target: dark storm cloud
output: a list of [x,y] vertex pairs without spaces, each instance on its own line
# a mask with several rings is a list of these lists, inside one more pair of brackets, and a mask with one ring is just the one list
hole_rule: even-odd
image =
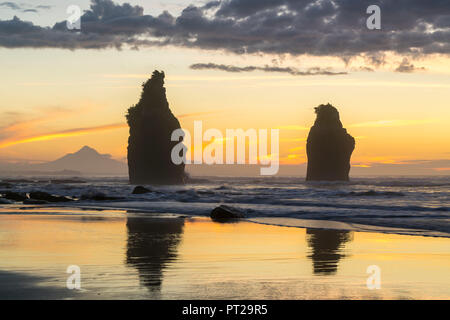
[[[0,46],[12,48],[19,47],[54,47],[72,49],[96,49],[112,47],[121,48],[124,44],[132,47],[173,45],[183,47],[218,50],[236,53],[278,54],[336,56],[348,61],[353,57],[363,55],[369,65],[378,66],[384,63],[384,52],[391,51],[403,55],[419,55],[436,53],[450,54],[450,0],[423,1],[419,0],[238,0],[209,1],[201,7],[187,6],[177,18],[166,11],[158,16],[144,15],[143,8],[125,3],[120,5],[108,0],[93,0],[90,9],[86,11],[81,18],[81,32],[77,33],[67,31],[65,20],[57,23],[51,28],[43,28],[16,18],[6,21],[0,21]],[[366,29],[367,7],[374,4],[381,6],[381,30],[370,30]]]
[[305,71],[301,71],[295,68],[289,67],[266,66],[262,67],[258,66],[249,66],[241,67],[230,65],[219,64],[211,63],[198,63],[190,66],[191,69],[196,70],[203,70],[207,69],[212,70],[217,70],[236,73],[244,72],[259,71],[268,72],[285,73],[296,76],[323,75],[333,76],[334,75],[343,75],[348,73],[346,72],[335,72],[328,68],[323,68],[317,67],[309,68]]

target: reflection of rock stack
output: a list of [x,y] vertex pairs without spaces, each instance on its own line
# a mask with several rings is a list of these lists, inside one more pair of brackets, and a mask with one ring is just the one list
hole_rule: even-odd
[[157,218],[153,219],[143,218],[133,218],[129,217],[127,221],[128,236],[126,258],[127,263],[137,269],[142,283],[151,290],[159,291],[162,282],[163,274],[163,270],[167,263],[175,259],[177,255],[177,247],[180,242],[184,224],[184,219],[171,219]]
[[183,183],[185,177],[184,168],[184,164],[176,165],[172,162],[171,155],[171,151],[178,141],[171,141],[171,136],[173,131],[180,128],[180,123],[172,113],[169,107],[164,86],[164,72],[154,71],[152,77],[148,81],[143,84],[143,89],[140,100],[136,105],[128,109],[127,120],[130,130],[130,134],[128,142],[128,162],[130,183],[135,184],[174,184]]
[[352,239],[352,233],[348,231],[329,230],[321,229],[307,229],[308,244],[312,252],[308,257],[312,259],[314,271],[314,274],[323,274],[323,275],[336,273],[340,259],[346,256],[342,252],[342,248],[344,244]]
[[355,140],[343,127],[339,117],[339,113],[337,109],[329,104],[315,108],[317,116],[315,123],[310,130],[307,142],[307,151],[308,161],[307,176],[306,180],[311,181],[327,180],[329,181],[338,180],[349,181],[350,158],[355,146]]

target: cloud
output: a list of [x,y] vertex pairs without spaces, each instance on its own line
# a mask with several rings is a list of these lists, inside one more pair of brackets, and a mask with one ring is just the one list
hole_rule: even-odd
[[302,142],[307,140],[307,138],[305,137],[303,138],[281,138],[280,141],[283,142]]
[[420,70],[425,70],[425,68],[421,67],[415,67],[414,64],[410,63],[410,62],[407,58],[403,58],[402,62],[399,65],[395,70],[395,72],[406,73],[411,73]]
[[371,168],[371,165],[365,164],[352,164],[353,167],[369,168]]
[[422,120],[383,120],[367,122],[360,123],[356,124],[352,124],[347,127],[351,128],[350,127],[354,128],[359,127],[389,127],[404,126],[415,125],[428,124],[436,122],[435,120],[431,119],[426,119]]
[[[36,125],[41,124],[45,122],[52,121],[66,117],[75,112],[74,110],[56,106],[57,107],[51,107],[39,108],[38,112],[29,113],[13,111],[5,111],[0,113],[1,122],[0,125],[0,142],[6,139],[15,137],[16,138],[27,135],[36,130]],[[81,112],[79,108],[77,112]]]
[[372,174],[396,176],[413,174],[416,175],[447,175],[450,168],[450,159],[422,160],[396,160],[390,159],[389,161],[385,161],[375,158],[375,159],[362,162],[352,163],[352,170],[353,174]]
[[39,9],[49,10],[54,6],[48,5],[37,5],[36,8]]
[[330,68],[324,68],[316,67],[310,68],[305,71],[301,71],[295,68],[291,67],[266,66],[262,67],[258,66],[249,66],[241,67],[230,65],[219,64],[211,63],[198,63],[190,66],[191,69],[196,70],[203,70],[207,69],[212,70],[217,70],[236,73],[243,72],[259,71],[268,72],[287,73],[296,76],[323,75],[343,75],[348,73],[346,72],[335,72]]
[[1,4],[0,2],[0,7],[6,7],[13,10],[20,10],[21,8],[18,4],[11,2],[2,2]]
[[0,113],[0,144],[8,142],[21,140],[36,136],[40,129],[57,122],[62,119],[66,119],[71,116],[75,115],[79,115],[83,113],[92,111],[94,106],[90,104],[86,104],[85,106],[79,106],[76,108],[68,108],[57,106],[52,106],[42,107],[35,109],[31,112],[25,111],[21,112],[15,111],[5,111]]
[[33,7],[33,6],[26,4],[21,3],[20,5],[16,3],[12,2],[0,2],[0,7],[5,7],[9,9],[17,11],[26,12],[38,13],[40,9],[44,10],[48,10],[52,8],[52,6],[48,5],[38,5]]
[[302,146],[298,147],[296,147],[289,149],[289,152],[294,152],[303,150],[305,148]]
[[296,125],[286,125],[282,126],[279,126],[275,128],[278,129],[291,130],[298,131],[309,130],[310,128],[302,126]]
[[[67,114],[75,111],[57,107],[55,108],[47,108],[46,111],[51,111],[46,116],[31,118],[33,119],[23,119],[23,114],[11,112],[5,112],[0,115],[7,118],[12,119],[11,123],[0,127],[0,148],[4,148],[19,144],[32,142],[52,140],[62,138],[76,136],[103,131],[115,130],[128,127],[127,123],[115,123],[98,126],[79,128],[73,128],[65,130],[56,131],[37,134],[31,134],[34,130],[35,125],[63,117],[67,117]],[[182,114],[176,116],[179,118],[184,118],[207,115],[216,114],[223,111],[211,111],[209,112],[201,112]]]
[[450,167],[446,168],[433,168],[433,170],[438,171],[450,171]]
[[177,17],[166,11],[157,16],[145,15],[142,7],[127,3],[117,4],[110,0],[92,0],[90,9],[86,10],[81,18],[81,32],[68,32],[65,21],[60,21],[50,28],[41,27],[17,18],[0,21],[0,46],[10,48],[40,48],[91,49],[156,46],[168,45],[209,50],[220,50],[241,54],[290,54],[295,56],[305,54],[317,56],[336,56],[348,61],[353,57],[360,56],[366,57],[369,63],[376,65],[383,64],[385,51],[405,56],[436,54],[450,54],[450,0],[429,1],[415,0],[385,0],[378,3],[382,13],[382,30],[367,30],[366,23],[368,6],[374,4],[373,0],[234,0],[210,1],[201,6],[188,5]]
[[200,116],[206,115],[217,114],[223,111],[218,110],[220,111],[215,111],[199,112],[183,114],[177,115],[177,118],[184,118]]
[[365,66],[359,66],[359,68],[353,68],[350,70],[354,71],[369,72],[374,72],[375,70],[373,68]]
[[99,126],[83,128],[76,128],[60,131],[43,134],[30,136],[24,138],[16,139],[18,138],[6,139],[0,142],[0,148],[3,148],[19,144],[31,142],[51,140],[55,139],[82,135],[95,132],[111,130],[129,127],[124,123],[118,123],[114,124],[111,124]]

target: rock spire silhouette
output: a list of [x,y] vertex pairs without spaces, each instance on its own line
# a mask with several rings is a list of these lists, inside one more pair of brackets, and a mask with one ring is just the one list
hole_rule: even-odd
[[307,150],[308,164],[306,181],[340,181],[349,181],[350,161],[351,155],[355,147],[355,139],[348,133],[341,123],[338,110],[330,104],[322,105],[315,108],[317,116],[314,124],[310,130],[307,141]]
[[171,141],[171,136],[173,131],[180,128],[180,124],[178,120],[171,111],[166,96],[166,90],[164,86],[164,82],[165,74],[155,70],[151,78],[142,84],[143,88],[139,102],[135,105],[129,108],[126,116],[129,127],[128,152],[128,159],[129,179],[131,184],[180,184],[184,182],[185,178],[184,164],[176,165],[171,161],[171,154],[172,148],[180,141]]

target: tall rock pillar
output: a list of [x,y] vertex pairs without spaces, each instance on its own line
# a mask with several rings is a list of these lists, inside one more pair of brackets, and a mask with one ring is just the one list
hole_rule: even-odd
[[143,84],[143,88],[139,102],[134,106],[130,107],[126,116],[130,133],[128,141],[128,157],[129,179],[131,184],[179,184],[184,182],[185,177],[184,164],[176,165],[172,162],[171,155],[172,149],[179,141],[171,142],[171,136],[173,131],[180,128],[180,124],[176,117],[171,112],[166,96],[166,90],[164,87],[164,72],[154,71],[152,77]]
[[326,105],[321,105],[315,108],[317,116],[314,124],[310,130],[307,141],[307,149],[308,163],[306,180],[309,181],[349,181],[350,161],[351,155],[355,147],[355,139],[348,133],[341,123],[338,110],[330,104]]

